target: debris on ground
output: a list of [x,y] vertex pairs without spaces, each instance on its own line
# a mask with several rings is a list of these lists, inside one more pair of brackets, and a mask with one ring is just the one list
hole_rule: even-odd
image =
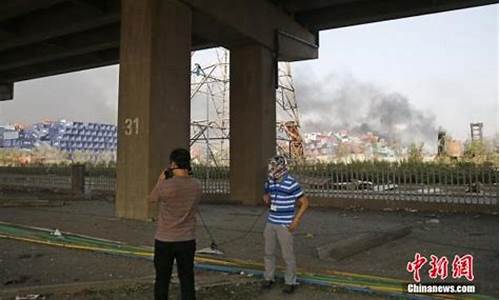
[[475,183],[468,185],[470,186],[466,189],[466,193],[474,193],[481,194],[483,187],[483,185],[482,184],[478,182],[479,183]]
[[310,239],[314,238],[314,235],[311,233],[307,233],[305,236],[306,239]]
[[15,300],[44,300],[45,298],[44,296],[37,294],[27,294],[29,295],[21,296],[16,296]]
[[421,189],[417,189],[416,192],[420,194],[433,194],[440,193],[443,191],[439,188],[425,188]]
[[386,184],[384,185],[377,185],[373,186],[373,190],[379,192],[390,191],[398,189],[398,185],[394,184]]
[[211,247],[207,247],[196,251],[196,254],[202,254],[213,255],[217,255],[221,256],[224,255],[224,252],[216,248]]
[[9,285],[20,284],[27,282],[30,278],[31,280],[31,276],[23,275],[22,275],[17,278],[9,280],[5,282],[4,283],[5,286]]
[[440,223],[439,219],[435,218],[427,220],[426,219],[425,224],[438,224]]
[[[498,277],[487,275],[498,273],[498,261],[490,254],[498,252],[498,217],[483,213],[476,219],[474,215],[446,213],[433,215],[428,212],[383,213],[371,211],[357,213],[351,210],[314,208],[309,211],[304,219],[296,245],[296,251],[302,268],[316,272],[326,269],[338,271],[377,275],[404,279],[412,277],[401,265],[414,255],[416,249],[429,253],[455,253],[458,249],[475,252],[473,257],[485,262],[474,268],[482,292],[497,296]],[[0,257],[4,261],[0,264],[1,284],[22,274],[33,276],[24,284],[4,286],[1,290],[13,290],[8,299],[14,299],[17,294],[43,294],[47,299],[76,300],[92,299],[99,300],[114,300],[123,299],[150,300],[153,287],[147,286],[149,290],[126,297],[118,293],[113,297],[108,294],[101,296],[87,295],[58,298],[39,290],[19,292],[18,288],[36,285],[48,285],[72,282],[78,278],[79,282],[107,280],[109,272],[129,277],[152,275],[151,266],[141,260],[118,256],[95,254],[91,252],[67,250],[12,240],[0,240]],[[66,242],[68,235],[62,230],[76,230],[80,233],[101,238],[113,238],[129,243],[150,246],[156,224],[113,218],[114,205],[103,201],[71,201],[66,206],[47,209],[32,209],[16,208],[0,209],[0,221],[52,228],[47,234],[57,228],[61,228],[64,239],[50,237],[59,242]],[[315,258],[314,248],[328,242],[338,241],[363,232],[375,231],[402,224],[414,224],[416,232],[398,241],[385,244],[351,258],[332,263]],[[234,218],[230,213],[256,210],[240,206],[201,204],[202,209],[207,211],[211,226],[217,229],[215,238],[222,237],[229,239],[240,236],[244,223],[251,223],[253,219]],[[261,232],[266,222],[260,222],[248,236],[246,241],[224,244],[224,250],[227,256],[242,260],[261,261],[263,245]],[[236,290],[239,298],[233,298],[222,292],[210,298],[202,298],[209,300],[280,299],[282,289],[276,288],[276,294],[264,294],[259,290],[247,289],[253,298],[243,297],[241,287]],[[311,297],[301,289],[295,299],[346,299],[334,295]],[[39,259],[18,260],[18,254],[40,252],[45,254]],[[198,227],[200,245],[210,245],[210,237]],[[423,236],[439,236],[439,244],[418,240]],[[437,218],[444,223],[437,225],[425,224],[425,220]],[[255,280],[258,276],[251,278],[234,274],[237,280]],[[307,232],[318,234],[312,239],[304,239]],[[365,293],[358,299],[366,299]],[[241,251],[242,247],[248,247],[246,251]],[[357,220],[351,217],[359,214]],[[232,276],[226,273],[220,277]],[[311,288],[312,294],[317,288]]]
[[62,237],[62,234],[60,230],[59,229],[55,229],[55,231],[54,231],[50,234],[58,237]]

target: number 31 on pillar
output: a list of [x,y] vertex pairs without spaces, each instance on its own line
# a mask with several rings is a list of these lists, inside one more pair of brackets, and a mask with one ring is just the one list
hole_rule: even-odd
[[139,118],[137,117],[133,118],[126,118],[124,121],[124,133],[126,136],[137,135],[139,134]]

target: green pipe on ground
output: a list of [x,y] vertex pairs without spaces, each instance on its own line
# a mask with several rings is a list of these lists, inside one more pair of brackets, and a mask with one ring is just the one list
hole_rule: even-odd
[[[0,237],[42,244],[97,252],[109,254],[140,258],[153,259],[153,248],[144,246],[134,246],[119,242],[65,232],[61,232],[60,236],[54,235],[54,231],[50,229],[0,222]],[[326,286],[335,286],[345,288],[352,291],[370,294],[384,295],[391,298],[414,299],[468,299],[487,300],[496,298],[483,295],[463,295],[459,296],[449,295],[434,295],[430,296],[410,295],[402,292],[404,282],[400,280],[369,275],[334,272],[330,274],[318,274],[306,272],[298,272],[299,281],[308,284],[316,284]],[[205,256],[196,256],[196,266],[200,269],[235,273],[244,272],[261,276],[263,268],[261,264],[235,259],[223,259]]]

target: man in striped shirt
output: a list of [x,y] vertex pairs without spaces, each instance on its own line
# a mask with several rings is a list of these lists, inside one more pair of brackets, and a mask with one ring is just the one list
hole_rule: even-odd
[[307,208],[309,203],[308,199],[304,195],[304,191],[296,180],[289,174],[286,159],[282,156],[276,156],[269,160],[269,176],[265,183],[265,193],[263,197],[265,204],[269,206],[269,212],[264,232],[265,246],[265,254],[264,258],[265,266],[265,270],[263,288],[271,288],[275,280],[275,260],[276,240],[280,245],[283,258],[286,264],[285,285],[283,292],[288,293],[292,293],[297,283],[296,278],[296,261],[293,246],[293,233],[299,226],[301,219]]

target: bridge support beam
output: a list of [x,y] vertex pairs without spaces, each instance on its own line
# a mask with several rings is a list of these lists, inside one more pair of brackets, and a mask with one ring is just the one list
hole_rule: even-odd
[[144,220],[155,216],[155,206],[148,204],[148,195],[155,183],[161,171],[168,163],[168,156],[171,150],[178,147],[189,148],[190,126],[190,72],[192,12],[190,8],[176,0],[123,0],[122,5],[118,123],[119,132],[117,170],[116,214],[119,217]]
[[13,92],[14,88],[13,87],[13,83],[0,83],[0,101],[11,100],[13,99]]
[[263,185],[266,174],[267,160],[276,152],[276,127],[275,74],[277,66],[272,54],[268,49],[257,45],[249,45],[231,49],[230,58],[230,147],[231,200],[246,204],[254,205],[262,202]]

